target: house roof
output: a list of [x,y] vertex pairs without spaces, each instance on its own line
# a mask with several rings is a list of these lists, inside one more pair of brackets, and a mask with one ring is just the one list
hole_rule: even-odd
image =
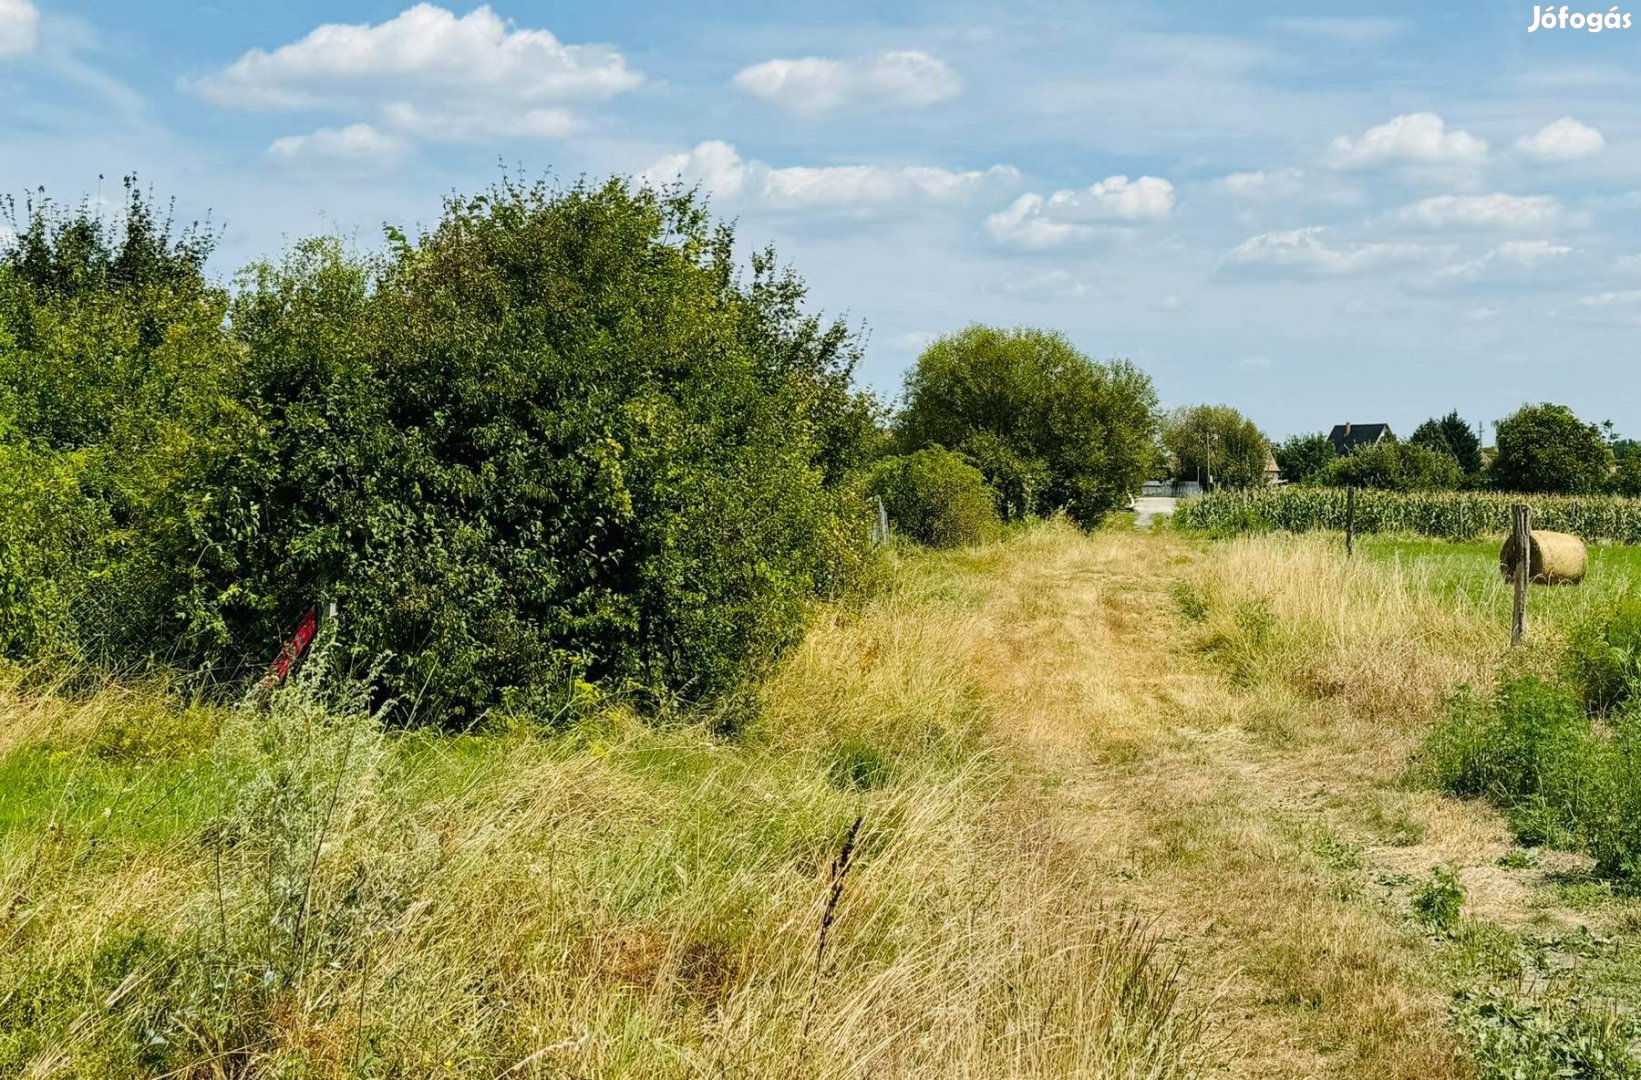
[[1388,424],[1355,424],[1347,422],[1333,427],[1328,437],[1336,452],[1341,455],[1347,454],[1363,446],[1374,444],[1386,438],[1394,438]]

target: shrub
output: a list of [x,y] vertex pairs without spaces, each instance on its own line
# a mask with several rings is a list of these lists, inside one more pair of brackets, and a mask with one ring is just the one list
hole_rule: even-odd
[[882,499],[894,526],[915,541],[934,547],[947,548],[981,543],[996,536],[999,525],[993,494],[981,472],[957,454],[937,447],[881,460],[874,469],[866,490]]
[[[906,406],[896,419],[897,435],[906,451],[938,446],[972,449],[991,482],[1004,493],[1005,511],[1029,497],[1029,512],[1045,515],[1062,509],[1085,528],[1128,501],[1152,471],[1156,458],[1156,394],[1149,378],[1126,361],[1096,363],[1074,348],[1063,335],[1037,329],[1000,329],[976,325],[936,340],[919,358],[905,380]],[[1009,452],[1006,457],[997,452],[998,443]]]
[[858,476],[883,439],[877,406],[849,384],[860,346],[853,330],[802,312],[803,284],[764,250],[739,271],[732,236],[686,194],[638,190],[621,180],[558,191],[508,182],[474,199],[451,199],[437,228],[413,242],[394,230],[379,257],[354,258],[333,241],[300,243],[281,263],[252,266],[234,298],[202,277],[210,236],[171,230],[132,186],[127,214],[112,226],[93,213],[33,204],[0,259],[0,653],[126,664],[152,653],[232,677],[265,664],[305,610],[328,598],[339,603],[338,644],[358,664],[382,659],[379,690],[456,721],[497,704],[527,704],[585,677],[614,690],[704,700],[722,695],[795,638],[812,601],[848,587],[864,563],[870,523]]
[[202,268],[214,238],[199,227],[174,230],[129,177],[124,212],[108,218],[88,204],[70,210],[43,199],[12,210],[17,235],[0,249],[0,656],[21,659],[43,655],[126,668],[156,652],[167,653],[184,627],[175,605],[197,553],[189,522],[202,503],[201,477],[243,438],[249,418],[235,399],[242,355],[223,330],[228,294],[205,279]]
[[1563,658],[1563,670],[1571,684],[1579,690],[1586,708],[1593,712],[1605,713],[1627,702],[1632,697],[1637,678],[1641,678],[1641,597],[1628,594],[1618,599],[1610,608],[1572,628]]
[[1327,484],[1403,491],[1424,490],[1446,490],[1456,488],[1462,479],[1458,464],[1450,454],[1409,443],[1380,442],[1335,459],[1329,465],[1324,473]]
[[858,350],[853,335],[800,314],[801,284],[763,253],[745,281],[734,268],[731,230],[713,226],[690,195],[662,195],[618,181],[560,191],[508,182],[481,197],[450,200],[438,226],[414,244],[398,236],[381,260],[355,260],[331,242],[300,245],[282,264],[253,267],[233,310],[233,328],[248,350],[245,395],[259,418],[259,438],[212,474],[200,574],[188,607],[219,658],[268,655],[298,614],[323,595],[340,603],[339,641],[358,661],[383,656],[382,686],[453,722],[497,704],[523,705],[580,676],[620,691],[708,700],[733,687],[797,637],[810,602],[847,586],[864,558],[870,517],[845,478],[859,462],[855,441],[874,428],[870,403],[848,387]]
[[1508,812],[1515,832],[1524,843],[1544,843],[1584,851],[1594,859],[1596,871],[1630,888],[1641,886],[1641,719],[1623,716],[1614,732],[1594,728],[1575,694],[1531,676],[1506,681],[1489,702],[1463,690],[1451,701],[1446,719],[1433,730],[1424,750],[1425,763],[1438,785],[1455,795],[1484,797]]

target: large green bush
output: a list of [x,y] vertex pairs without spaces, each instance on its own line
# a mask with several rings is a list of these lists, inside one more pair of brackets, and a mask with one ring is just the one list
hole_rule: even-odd
[[1397,491],[1452,490],[1461,483],[1462,475],[1457,461],[1445,451],[1435,451],[1421,445],[1386,441],[1363,447],[1348,455],[1333,459],[1319,478],[1332,486],[1372,488]]
[[849,385],[855,338],[800,314],[801,285],[762,255],[746,281],[736,273],[731,231],[714,227],[694,200],[610,183],[562,191],[508,184],[478,198],[450,201],[440,225],[415,244],[400,239],[379,262],[354,261],[331,244],[307,244],[281,264],[255,268],[233,309],[233,326],[249,352],[246,397],[262,426],[258,437],[213,477],[214,500],[200,527],[208,542],[192,607],[225,655],[270,647],[301,610],[323,596],[341,605],[340,640],[362,658],[386,654],[389,685],[446,717],[529,696],[575,675],[627,689],[708,699],[733,685],[797,636],[810,601],[845,587],[863,558],[870,524],[863,501],[844,484],[873,414]]
[[943,548],[981,543],[996,536],[1000,523],[994,507],[994,495],[981,472],[959,455],[935,446],[909,455],[885,458],[874,467],[867,490],[881,499],[892,522],[901,532],[922,544]]
[[52,651],[100,662],[99,642],[236,676],[257,672],[308,607],[335,600],[339,646],[380,672],[379,689],[448,722],[501,703],[526,704],[573,677],[639,693],[707,700],[735,685],[796,637],[811,602],[848,586],[865,558],[870,521],[857,478],[881,440],[877,408],[850,385],[859,345],[853,330],[803,313],[803,284],[764,251],[738,270],[732,237],[690,195],[639,190],[615,181],[563,191],[508,183],[478,198],[451,200],[439,225],[415,242],[391,230],[385,252],[357,258],[328,240],[300,244],[282,261],[250,268],[232,298],[200,272],[209,244],[190,231],[176,238],[134,190],[129,211],[110,226],[85,211],[30,210],[0,269],[0,650],[21,657]]
[[940,445],[971,456],[1002,496],[1002,509],[1014,517],[1021,510],[1044,515],[1062,509],[1084,526],[1126,503],[1155,468],[1158,422],[1155,391],[1148,377],[1126,361],[1095,363],[1060,334],[1031,328],[1003,329],[975,325],[938,339],[925,350],[905,379],[905,406],[896,419],[897,436],[907,451]]
[[194,570],[192,522],[204,504],[203,477],[246,432],[247,414],[236,398],[243,352],[224,331],[228,294],[207,280],[202,270],[212,235],[194,227],[175,232],[132,181],[127,180],[125,213],[106,218],[89,207],[64,208],[42,200],[12,209],[18,235],[0,250],[0,654],[20,658],[43,655],[124,667],[178,649],[186,628],[175,602]]

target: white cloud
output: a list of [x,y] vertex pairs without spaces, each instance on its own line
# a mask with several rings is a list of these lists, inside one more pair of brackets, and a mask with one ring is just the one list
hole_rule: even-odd
[[997,283],[997,290],[1003,293],[1039,300],[1054,300],[1083,298],[1094,293],[1093,287],[1064,270],[1050,270],[1018,277],[1006,278]]
[[404,139],[378,131],[367,124],[355,124],[339,129],[322,128],[309,134],[285,136],[275,140],[268,146],[268,156],[283,165],[326,170],[378,171],[390,168],[401,160],[407,147]]
[[759,160],[743,158],[730,143],[709,140],[691,150],[659,159],[641,174],[642,180],[658,186],[678,180],[702,186],[708,194],[721,198],[752,200],[774,206],[857,209],[900,203],[952,201],[991,187],[1015,182],[1019,174],[1011,167],[998,165],[985,170],[956,171],[937,167],[860,165],[774,168]]
[[1464,263],[1444,268],[1438,276],[1445,279],[1472,281],[1488,278],[1519,278],[1530,275],[1534,271],[1565,258],[1574,253],[1571,247],[1544,240],[1518,240],[1503,242],[1477,258]]
[[1226,264],[1236,267],[1286,269],[1307,273],[1332,276],[1362,272],[1394,263],[1428,261],[1445,255],[1450,249],[1417,244],[1397,243],[1354,243],[1336,247],[1328,244],[1325,237],[1326,229],[1318,226],[1263,234],[1245,240],[1227,255]]
[[183,84],[214,103],[237,108],[321,110],[368,115],[402,134],[441,140],[469,140],[503,137],[555,137],[567,133],[575,123],[566,106],[576,102],[603,100],[632,88],[641,81],[619,52],[601,45],[565,45],[546,29],[517,29],[485,6],[460,17],[445,9],[423,2],[378,25],[322,25],[300,40],[269,51],[254,48],[222,70]]
[[960,77],[946,63],[921,51],[889,51],[850,61],[816,57],[771,60],[745,68],[732,78],[735,88],[795,113],[819,113],[850,109],[921,108],[955,97],[963,89]]
[[1255,355],[1242,358],[1236,362],[1235,366],[1243,368],[1256,369],[1261,369],[1270,367],[1273,363],[1269,357],[1261,355]]
[[1522,152],[1539,161],[1567,161],[1588,158],[1600,152],[1605,146],[1605,139],[1599,130],[1566,116],[1549,124],[1535,133],[1517,140],[1516,145]]
[[1023,194],[1007,208],[987,217],[986,229],[997,241],[1032,248],[1050,247],[1096,235],[1098,223],[1133,222],[1165,218],[1171,213],[1175,200],[1174,186],[1166,179],[1144,175],[1133,181],[1119,174],[1082,189],[1059,190],[1046,197],[1036,193]]
[[1392,218],[1406,224],[1435,228],[1454,226],[1538,230],[1553,227],[1563,219],[1564,212],[1559,200],[1549,196],[1518,196],[1501,193],[1469,196],[1444,195],[1424,199],[1395,211]]
[[1596,307],[1603,307],[1607,306],[1641,304],[1641,290],[1621,290],[1604,292],[1582,298],[1580,302],[1585,306]]
[[1449,130],[1441,117],[1435,113],[1421,112],[1398,116],[1384,124],[1371,128],[1358,138],[1338,136],[1330,145],[1330,159],[1335,166],[1343,168],[1361,168],[1387,164],[1404,164],[1450,166],[1473,166],[1481,163],[1486,157],[1488,145],[1484,140],[1460,130]]
[[0,59],[23,56],[33,52],[38,42],[39,12],[30,0],[0,0]]
[[1290,168],[1275,170],[1254,170],[1229,174],[1221,179],[1220,185],[1232,195],[1248,198],[1286,197],[1297,194],[1302,190],[1303,173],[1299,170]]

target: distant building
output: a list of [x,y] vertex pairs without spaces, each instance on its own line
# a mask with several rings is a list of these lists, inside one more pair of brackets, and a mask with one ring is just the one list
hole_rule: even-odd
[[1374,445],[1383,441],[1394,441],[1395,437],[1387,424],[1355,424],[1349,422],[1333,427],[1328,438],[1338,456],[1346,456],[1365,446]]
[[1267,485],[1274,485],[1282,482],[1279,466],[1270,447],[1268,445],[1265,452],[1264,481]]

